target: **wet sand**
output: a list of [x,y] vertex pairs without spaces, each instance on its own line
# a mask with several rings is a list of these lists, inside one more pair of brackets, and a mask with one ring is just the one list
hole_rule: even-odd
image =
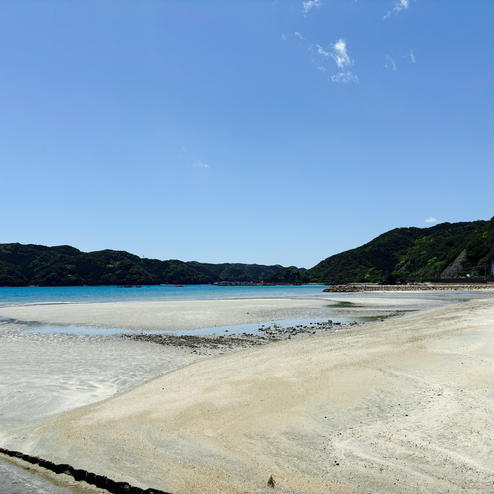
[[52,304],[30,305],[0,308],[0,316],[27,321],[60,324],[73,324],[95,326],[109,328],[122,328],[134,330],[161,330],[194,329],[205,327],[268,321],[272,319],[285,319],[310,309],[316,302],[308,300],[272,299],[250,299],[244,300],[165,301],[88,303]]
[[67,463],[145,487],[154,487],[178,493],[230,493],[270,491],[266,483],[272,474],[278,491],[291,493],[360,492],[490,492],[494,481],[493,426],[493,398],[492,297],[451,305],[322,335],[281,342],[204,360],[168,373],[118,396],[46,419],[4,435],[3,445]]
[[145,342],[135,342],[120,338],[92,337],[60,334],[52,335],[22,334],[27,325],[3,323],[0,327],[0,441],[6,430],[28,424],[47,416],[105,399],[141,383],[146,380],[203,358],[220,353],[213,348],[201,353],[194,352],[190,347],[161,346]]
[[103,328],[121,328],[133,330],[192,330],[207,327],[258,323],[302,317],[307,318],[329,317],[337,315],[356,317],[376,316],[388,314],[401,310],[417,310],[438,305],[455,300],[486,296],[484,292],[442,293],[390,293],[373,294],[330,294],[313,299],[255,299],[127,302],[81,303],[47,303],[0,307],[0,317],[9,318],[16,320],[65,325],[93,326]]
[[0,485],[2,494],[108,494],[107,490],[99,489],[86,483],[77,482],[72,478],[66,475],[60,475],[54,474],[44,469],[34,466],[22,461],[13,461],[7,456],[0,454]]

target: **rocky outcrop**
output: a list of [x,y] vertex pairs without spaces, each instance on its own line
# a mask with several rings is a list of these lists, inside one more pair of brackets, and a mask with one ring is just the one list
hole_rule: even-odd
[[456,278],[458,274],[462,269],[462,264],[463,260],[466,256],[467,252],[464,248],[460,253],[442,272],[440,276],[441,279],[451,279]]

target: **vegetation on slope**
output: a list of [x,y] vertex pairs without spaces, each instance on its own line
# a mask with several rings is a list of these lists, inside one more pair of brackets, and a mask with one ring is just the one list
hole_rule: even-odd
[[381,235],[365,245],[327,258],[309,270],[289,267],[233,263],[216,264],[170,260],[164,261],[142,258],[123,251],[106,250],[85,253],[69,246],[46,247],[38,245],[0,244],[0,285],[9,286],[37,285],[52,286],[77,285],[170,284],[190,284],[224,282],[239,282],[298,283],[315,282],[330,284],[365,282],[372,283],[391,283],[465,277],[486,277],[491,271],[491,264],[494,257],[493,238],[494,218],[489,221],[480,221],[457,223],[444,223],[428,228],[397,228]]
[[166,283],[185,284],[211,283],[225,281],[260,282],[280,269],[281,265],[269,266],[250,264],[211,264],[173,260],[162,261],[142,258],[124,251],[105,250],[86,253],[69,246],[50,246],[11,244],[0,244],[0,286],[14,286],[37,285],[43,286],[154,284]]
[[[398,228],[385,233],[363,246],[329,257],[307,271],[306,275],[310,281],[332,284],[355,282],[385,282],[420,281],[465,277],[484,277],[490,273],[490,263],[494,256],[492,239],[494,218],[489,221],[481,221],[454,223],[444,223],[428,228]],[[452,265],[458,259],[457,263]]]

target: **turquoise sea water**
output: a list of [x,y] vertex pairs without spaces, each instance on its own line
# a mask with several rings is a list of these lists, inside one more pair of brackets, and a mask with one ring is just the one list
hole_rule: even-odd
[[103,302],[126,301],[191,300],[230,299],[247,298],[309,298],[320,297],[325,286],[321,285],[279,286],[227,286],[205,285],[186,285],[182,287],[173,285],[159,286],[153,285],[149,286],[145,285],[139,288],[135,287],[127,288],[116,286],[49,287],[0,287],[0,305],[57,302]]

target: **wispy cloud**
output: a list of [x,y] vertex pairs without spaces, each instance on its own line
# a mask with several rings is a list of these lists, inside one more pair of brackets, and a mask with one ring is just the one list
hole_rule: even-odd
[[281,39],[284,41],[288,40],[287,39],[287,38],[286,34],[282,33],[281,35]]
[[349,71],[345,71],[347,72],[339,72],[335,74],[331,75],[330,80],[335,83],[358,83],[360,79],[356,75]]
[[327,51],[320,45],[316,43],[315,45],[318,54],[323,56],[324,57],[329,57],[330,55],[331,54]]
[[385,60],[384,68],[392,71],[396,71],[399,69],[398,68],[394,59],[388,54],[387,53]]
[[394,12],[396,14],[403,10],[407,10],[409,8],[410,2],[409,0],[397,0],[394,5],[392,9],[391,9],[385,14],[384,19],[385,19],[389,18]]
[[411,49],[410,52],[410,61],[414,64],[416,63],[416,59],[413,49]]
[[437,223],[438,220],[434,217],[430,217],[425,219],[425,223],[431,224],[436,223]]
[[321,0],[307,0],[302,2],[302,5],[304,14],[308,14],[313,8],[319,8],[323,5]]
[[204,169],[209,169],[211,168],[210,164],[206,163],[202,161],[198,161],[195,165],[196,167]]
[[336,42],[329,46],[324,46],[318,43],[313,43],[306,40],[297,30],[294,34],[294,36],[305,42],[311,54],[311,61],[318,71],[325,73],[330,70],[331,61],[335,62],[338,72],[330,76],[329,80],[336,83],[350,83],[348,82],[358,83],[359,79],[350,69],[354,62],[349,56],[346,41],[340,38]]

